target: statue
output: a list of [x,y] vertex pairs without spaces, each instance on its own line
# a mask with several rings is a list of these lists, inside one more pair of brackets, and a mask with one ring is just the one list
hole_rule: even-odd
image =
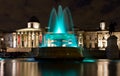
[[111,37],[112,34],[115,30],[115,26],[117,26],[117,23],[115,22],[111,22],[111,24],[109,26],[109,33]]
[[110,36],[107,40],[106,54],[106,57],[109,59],[115,59],[119,58],[119,49],[117,43],[117,37],[116,36],[112,34],[115,30],[115,26],[117,25],[116,22],[111,22],[111,24],[109,26],[109,32]]

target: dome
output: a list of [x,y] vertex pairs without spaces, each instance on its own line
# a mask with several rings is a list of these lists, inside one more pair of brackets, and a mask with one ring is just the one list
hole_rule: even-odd
[[40,26],[40,23],[38,19],[36,18],[38,17],[33,16],[29,19],[28,23],[27,27],[28,25],[28,28],[37,28],[37,30]]

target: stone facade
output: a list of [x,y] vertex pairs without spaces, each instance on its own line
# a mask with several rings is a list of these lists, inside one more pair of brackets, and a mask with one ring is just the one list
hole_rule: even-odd
[[16,32],[6,34],[4,37],[5,37],[5,41],[6,47],[11,48],[30,48],[39,47],[39,46],[42,42],[42,29],[41,31],[39,20],[35,17],[31,17],[27,24],[27,28],[24,28],[16,30]]
[[[6,36],[5,40],[6,40],[7,47],[15,47],[19,48],[28,47],[39,47],[40,43],[42,43],[42,34],[45,33],[47,33],[42,31],[41,30],[39,22],[30,22],[29,20],[28,25],[28,27],[26,28],[21,29],[17,30],[16,31],[16,32]],[[107,40],[110,35],[109,36],[109,31],[105,29],[105,24],[103,23],[101,24],[100,22],[100,28],[102,28],[96,31],[95,30],[89,31],[81,31],[79,30],[75,31],[75,33],[77,37],[78,44],[80,47],[84,47],[91,50],[105,50],[105,49],[107,46],[108,45]],[[118,38],[117,41],[118,48],[120,49],[120,32],[114,32],[113,34]],[[103,25],[104,27],[101,26]],[[34,26],[35,25],[37,26]]]

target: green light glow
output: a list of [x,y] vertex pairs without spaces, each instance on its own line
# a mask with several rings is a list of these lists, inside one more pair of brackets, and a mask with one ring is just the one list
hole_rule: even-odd
[[4,58],[0,58],[0,61],[4,60]]
[[[54,7],[51,12],[49,21],[48,26],[49,27],[48,32],[51,32],[44,35],[44,36],[42,47],[78,47],[77,42],[77,40],[74,34],[73,34],[74,32],[73,27],[73,23],[72,19],[71,14],[68,8],[62,9],[62,6],[60,6],[58,7],[58,11],[57,13]],[[71,31],[73,33],[68,33]]]
[[85,62],[96,62],[96,60],[91,58],[86,58],[82,61]]
[[74,32],[73,27],[73,23],[71,14],[68,8],[66,8],[63,10],[62,11],[62,6],[60,6],[58,7],[58,11],[57,13],[54,7],[51,12],[48,26],[50,29],[49,28],[48,32],[59,33],[68,33],[66,32],[70,31]]
[[44,39],[45,39],[43,47],[44,46],[48,46],[51,45],[49,46],[62,47],[77,47],[77,43],[75,42],[77,42],[75,37],[74,34],[70,34],[66,33],[67,34],[45,34]]

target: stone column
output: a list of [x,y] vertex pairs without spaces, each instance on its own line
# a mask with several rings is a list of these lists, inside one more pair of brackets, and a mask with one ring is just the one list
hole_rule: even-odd
[[110,59],[115,59],[119,58],[119,51],[117,43],[117,37],[113,35],[111,36],[107,39],[108,44],[107,42],[108,46],[106,48],[106,57]]
[[17,46],[19,49],[20,45],[20,32],[17,32]]
[[36,42],[36,47],[39,47],[39,39],[38,32],[35,33],[36,38],[35,36],[36,40],[35,38]]
[[35,32],[33,30],[32,35],[32,47],[35,47],[36,46],[35,41],[36,43]]
[[18,47],[18,32],[16,32],[16,47]]
[[27,32],[25,30],[24,35],[24,47],[27,47],[27,40],[28,42],[27,37]]
[[32,38],[31,33],[29,30],[28,35],[28,47],[32,47],[31,43],[32,45],[32,40],[31,36]]
[[42,33],[40,31],[39,38],[39,44],[43,43],[42,42]]
[[14,48],[18,47],[15,45],[17,45],[17,41],[16,40],[17,34],[15,33],[13,33],[13,48]]
[[20,35],[21,41],[21,48],[24,47],[24,39],[23,36],[24,38],[23,32],[22,30]]

